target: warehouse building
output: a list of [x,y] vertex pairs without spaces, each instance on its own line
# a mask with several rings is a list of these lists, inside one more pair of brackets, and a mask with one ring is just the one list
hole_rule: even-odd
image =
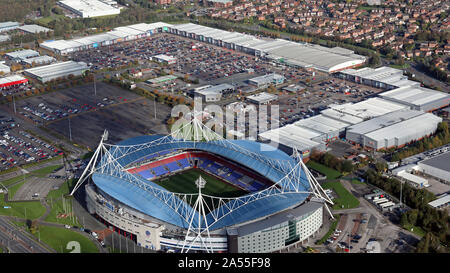
[[390,113],[348,127],[346,133],[346,139],[350,141],[375,150],[386,149],[394,147],[401,147],[412,141],[418,140],[435,132],[439,123],[442,122],[442,118],[433,115],[425,112],[407,109]]
[[248,80],[249,84],[256,86],[258,89],[261,88],[265,88],[272,84],[276,86],[285,82],[285,77],[281,75],[274,73],[271,74],[268,74],[250,79]]
[[82,62],[67,61],[65,62],[57,63],[43,66],[29,69],[25,70],[24,73],[26,75],[34,78],[44,83],[55,79],[68,77],[70,75],[77,76],[81,76],[85,71],[89,70],[89,69],[86,63]]
[[270,94],[266,92],[262,92],[257,94],[251,95],[246,97],[247,101],[248,101],[257,105],[261,105],[268,104],[278,99],[278,96],[276,95]]
[[28,79],[27,79],[22,76],[18,75],[13,75],[11,76],[0,78],[0,90],[2,90],[7,89],[12,87],[16,87],[20,85],[25,85],[28,83]]
[[3,42],[9,41],[10,40],[10,36],[8,35],[0,35],[0,43]]
[[429,175],[438,179],[446,182],[450,182],[450,151],[443,153],[438,155],[424,160],[419,162],[418,163],[423,173]]
[[198,96],[201,97],[204,102],[207,102],[220,101],[223,95],[228,95],[234,92],[236,88],[232,85],[224,83],[224,84],[217,85],[213,86],[208,85],[203,87],[196,88],[194,91],[194,96]]
[[17,22],[13,22],[9,21],[7,22],[1,22],[0,25],[0,34],[1,32],[5,32],[16,29],[21,25]]
[[247,53],[252,55],[259,56],[284,64],[298,67],[311,68],[330,73],[350,68],[359,66],[365,63],[366,59],[364,56],[354,54],[353,51],[337,47],[333,48],[327,48],[322,46],[303,43],[299,43],[281,39],[259,39],[251,35],[234,32],[230,32],[216,29],[191,23],[181,24],[170,27],[170,32],[174,34],[194,39],[230,49]]
[[320,134],[320,139],[323,141],[331,141],[339,138],[339,136],[344,134],[346,128],[351,125],[345,122],[339,121],[335,119],[322,115],[317,115],[312,117],[300,120],[294,123],[297,126],[302,127]]
[[309,156],[310,152],[314,149],[321,151],[326,151],[326,144],[320,140],[321,138],[321,134],[292,124],[290,124],[283,127],[278,128],[259,133],[259,139],[263,142],[267,143],[280,149],[284,151],[289,154],[293,154],[293,148],[300,152],[303,156],[305,158]]
[[407,106],[387,100],[379,98],[370,98],[363,101],[355,103],[348,103],[339,105],[337,104],[329,105],[329,108],[322,111],[321,110],[321,114],[328,117],[344,122],[352,124],[356,124],[372,118],[376,117],[392,112],[407,108]]
[[143,23],[116,28],[111,31],[105,33],[68,40],[52,40],[46,41],[40,44],[41,47],[54,52],[60,55],[66,55],[73,52],[104,46],[116,44],[124,41],[128,41],[152,35],[156,33],[167,32],[170,25],[162,22],[156,22],[158,23],[147,24]]
[[36,57],[40,56],[39,52],[33,50],[27,49],[23,49],[25,50],[20,50],[12,52],[6,53],[5,55],[11,60],[18,62],[29,58]]
[[61,6],[66,9],[83,18],[87,18],[103,16],[120,14],[120,9],[107,4],[101,1],[95,0],[62,0],[57,3]]
[[368,67],[356,70],[354,69],[348,69],[340,72],[336,74],[337,77],[346,80],[361,84],[384,89],[389,90],[401,87],[416,86],[420,86],[420,83],[414,81],[408,80],[408,77],[404,75],[402,70],[384,66],[374,69]]
[[173,75],[164,75],[166,76],[162,76],[155,78],[147,80],[146,82],[152,84],[158,84],[175,80],[177,77]]
[[152,59],[152,60],[165,64],[174,64],[176,63],[176,59],[175,57],[162,54],[151,57],[153,58]]
[[43,56],[34,57],[22,60],[23,65],[24,64],[31,65],[39,65],[50,64],[57,61],[56,60],[56,59],[50,56],[45,55]]
[[428,203],[431,206],[435,208],[441,209],[441,208],[443,209],[448,207],[450,203],[450,194],[444,194],[440,196],[439,197],[439,198],[435,200]]
[[382,98],[406,105],[412,109],[425,111],[430,112],[450,105],[450,94],[445,93],[422,87],[418,86],[416,87],[403,87],[395,89],[379,94]]
[[10,73],[10,67],[4,64],[4,62],[0,62],[0,73],[5,74]]
[[29,33],[35,34],[43,32],[46,33],[52,31],[51,29],[37,25],[33,24],[34,25],[24,25],[19,27],[18,29],[24,32]]
[[381,67],[376,69],[368,68],[358,69],[360,70],[350,69],[344,70],[337,74],[339,78],[370,86],[390,90],[378,95],[382,98],[403,104],[415,110],[431,111],[445,107],[450,105],[450,95],[445,93],[426,88],[421,87],[419,82],[408,80],[408,77],[403,75],[403,71],[389,67]]

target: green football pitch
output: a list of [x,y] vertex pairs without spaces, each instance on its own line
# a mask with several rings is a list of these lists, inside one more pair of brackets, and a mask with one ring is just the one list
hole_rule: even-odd
[[219,179],[198,169],[190,169],[183,172],[174,175],[169,177],[153,181],[155,183],[159,185],[172,192],[179,193],[198,193],[198,189],[195,182],[201,174],[201,176],[206,182],[206,184],[202,191],[203,194],[220,197],[236,197],[241,196],[247,193],[247,192],[231,185],[226,182]]

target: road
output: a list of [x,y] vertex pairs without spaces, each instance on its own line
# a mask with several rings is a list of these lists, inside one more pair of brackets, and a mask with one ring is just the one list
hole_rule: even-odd
[[442,91],[449,92],[450,92],[450,85],[446,83],[429,76],[417,68],[417,65],[413,63],[409,63],[410,67],[406,69],[405,70],[415,75],[415,78],[428,85],[435,86],[439,87]]
[[33,238],[30,236],[25,234],[25,232],[14,225],[4,216],[0,216],[0,243],[9,249],[11,253],[52,253],[56,251],[50,250],[45,247]]

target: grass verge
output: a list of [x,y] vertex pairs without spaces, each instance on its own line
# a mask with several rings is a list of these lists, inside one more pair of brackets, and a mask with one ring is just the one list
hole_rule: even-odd
[[332,189],[338,196],[339,197],[332,200],[334,202],[333,209],[347,209],[354,208],[358,206],[359,206],[359,200],[354,197],[349,191],[347,191],[339,181],[330,181],[322,184],[323,189]]

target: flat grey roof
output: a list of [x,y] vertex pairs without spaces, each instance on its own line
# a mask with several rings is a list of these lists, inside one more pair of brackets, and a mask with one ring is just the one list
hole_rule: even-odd
[[419,163],[427,165],[440,169],[450,172],[450,152],[447,152],[429,159],[427,159]]
[[25,70],[24,72],[26,72],[38,77],[43,78],[56,75],[62,75],[64,74],[78,71],[88,69],[87,65],[85,63],[81,62],[68,61],[66,62],[56,63],[54,64],[42,66]]
[[34,25],[28,25],[20,26],[19,29],[26,32],[30,33],[34,33],[47,32],[51,31],[51,29],[37,25],[33,24]]
[[292,209],[289,209],[280,213],[270,216],[262,220],[254,222],[238,227],[237,229],[239,237],[248,235],[252,233],[266,229],[300,217],[301,216],[312,212],[318,209],[323,206],[323,203],[318,201],[312,201],[304,203],[304,204]]

